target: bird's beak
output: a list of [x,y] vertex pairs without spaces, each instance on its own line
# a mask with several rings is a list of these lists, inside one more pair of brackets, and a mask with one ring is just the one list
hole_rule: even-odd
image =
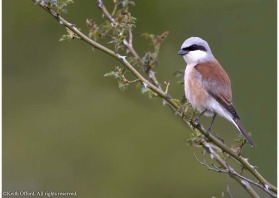
[[182,50],[179,50],[178,54],[182,56],[183,56],[189,52],[190,51],[186,50],[180,49]]

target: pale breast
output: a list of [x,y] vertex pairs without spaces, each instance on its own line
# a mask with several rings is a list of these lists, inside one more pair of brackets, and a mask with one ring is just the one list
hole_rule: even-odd
[[211,100],[211,97],[203,87],[202,83],[202,78],[201,76],[194,68],[195,65],[188,65],[185,70],[184,83],[185,95],[190,104],[199,111],[201,112],[205,110],[208,102]]

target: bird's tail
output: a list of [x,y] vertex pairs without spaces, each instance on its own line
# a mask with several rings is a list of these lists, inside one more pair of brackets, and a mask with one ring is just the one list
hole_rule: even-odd
[[233,120],[238,129],[242,134],[245,138],[248,143],[251,147],[255,147],[255,146],[250,137],[240,122],[241,121],[237,118],[234,118]]

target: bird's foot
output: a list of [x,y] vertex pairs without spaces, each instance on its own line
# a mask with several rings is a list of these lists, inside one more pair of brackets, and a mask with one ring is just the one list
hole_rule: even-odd
[[194,122],[198,125],[200,125],[199,115],[196,116],[192,119],[193,121]]
[[208,137],[210,135],[211,131],[211,127],[210,126],[207,130],[205,135]]

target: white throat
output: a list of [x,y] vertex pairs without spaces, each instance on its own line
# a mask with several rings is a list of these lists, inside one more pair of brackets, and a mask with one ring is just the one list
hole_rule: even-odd
[[207,52],[200,50],[194,50],[196,51],[191,51],[187,53],[187,54],[183,56],[184,59],[188,65],[192,64],[196,64],[206,59],[207,59],[208,56]]

